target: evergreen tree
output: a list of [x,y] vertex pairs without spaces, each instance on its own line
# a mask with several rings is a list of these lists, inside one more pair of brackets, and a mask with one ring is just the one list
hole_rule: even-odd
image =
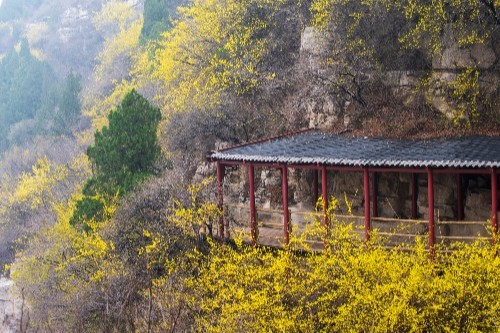
[[144,39],[155,39],[159,38],[161,33],[165,31],[171,27],[170,20],[170,15],[166,0],[146,0],[144,3],[144,15],[143,13],[144,20],[143,27],[141,33],[141,37]]
[[145,0],[144,5],[144,11],[143,16],[144,20],[141,35],[141,41],[159,39],[162,33],[171,29],[173,20],[177,19],[178,15],[177,8],[188,5],[191,0]]
[[109,114],[109,126],[95,133],[95,144],[87,149],[87,153],[94,165],[95,178],[107,193],[112,194],[117,191],[126,192],[139,180],[153,172],[155,162],[160,155],[160,149],[157,139],[157,127],[161,118],[160,110],[152,106],[148,100],[134,90],[126,95],[119,107]]
[[9,101],[7,106],[11,116],[11,123],[34,117],[37,110],[42,105],[42,100],[43,92],[50,84],[54,82],[55,76],[47,62],[40,61],[31,55],[29,48],[28,42],[24,41],[21,46],[18,59],[17,67],[14,72],[11,80],[9,96]]
[[81,111],[81,104],[79,96],[82,89],[81,82],[81,76],[70,72],[67,76],[64,82],[59,100],[58,110],[55,114],[54,124],[56,132],[69,134],[73,125],[78,121]]
[[154,165],[161,153],[157,138],[157,129],[161,116],[160,110],[152,106],[148,100],[132,89],[125,97],[117,108],[108,116],[109,126],[95,132],[95,144],[87,148],[87,153],[93,164],[94,176],[88,180],[83,189],[83,198],[77,202],[76,209],[70,222],[73,225],[82,225],[84,229],[88,230],[88,224],[90,220],[99,221],[103,218],[105,205],[108,199],[117,193],[121,195],[126,194],[137,184],[154,171]]
[[81,75],[70,72],[62,83],[58,85],[54,85],[48,89],[44,89],[43,94],[42,103],[35,116],[37,128],[39,133],[50,134],[70,134],[74,126],[78,121],[81,113],[81,104],[79,95],[82,89],[81,80]]
[[3,60],[0,64],[0,106],[0,150],[6,149],[9,144],[6,139],[12,125],[27,119],[33,119],[41,106],[42,106],[44,97],[57,80],[53,70],[47,62],[40,61],[31,55],[28,42],[23,39],[19,52],[12,50]]

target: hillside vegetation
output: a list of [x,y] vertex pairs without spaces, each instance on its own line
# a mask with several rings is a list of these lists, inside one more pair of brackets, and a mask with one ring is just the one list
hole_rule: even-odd
[[[214,202],[214,180],[196,173],[207,152],[220,144],[234,144],[310,126],[351,135],[380,135],[405,138],[473,134],[500,135],[499,80],[499,0],[456,1],[392,0],[175,0],[61,2],[4,0],[0,10],[0,32],[10,32],[1,38],[0,87],[9,93],[0,95],[1,143],[0,262],[13,279],[27,305],[19,327],[34,332],[244,332],[264,331],[321,332],[369,331],[400,332],[497,331],[499,305],[495,277],[499,268],[498,245],[478,243],[457,248],[455,254],[432,261],[419,243],[411,252],[385,250],[377,240],[365,247],[341,221],[326,238],[329,247],[321,255],[297,250],[306,245],[297,238],[289,249],[277,250],[247,247],[236,238],[234,244],[219,244],[211,230],[220,212]],[[76,26],[81,39],[74,45],[67,28]],[[76,55],[58,62],[59,50]]]

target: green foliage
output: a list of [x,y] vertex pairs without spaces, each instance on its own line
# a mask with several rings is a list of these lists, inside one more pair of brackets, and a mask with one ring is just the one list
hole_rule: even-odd
[[141,32],[141,36],[143,39],[150,40],[158,39],[163,32],[171,28],[171,16],[167,4],[167,0],[146,0],[144,3],[144,13],[143,15],[144,19],[143,26]]
[[93,165],[94,176],[88,180],[83,189],[83,198],[77,201],[75,210],[69,224],[76,226],[83,226],[86,231],[89,227],[89,222],[100,222],[105,219],[104,210],[107,204],[117,195],[123,195],[129,192],[152,173],[155,169],[155,164],[161,153],[157,140],[157,127],[161,117],[159,109],[153,107],[148,100],[132,89],[125,97],[117,108],[109,114],[109,126],[95,132],[95,143],[87,149],[87,154]]
[[80,75],[70,72],[61,84],[54,84],[51,89],[45,92],[42,104],[37,113],[35,118],[38,129],[38,132],[45,134],[63,134],[68,135],[72,134],[81,115],[81,110],[80,93],[82,89]]
[[40,61],[31,55],[27,41],[25,39],[21,44],[20,52],[13,50],[0,62],[0,90],[3,92],[0,95],[0,150],[5,150],[9,144],[6,139],[12,125],[21,121],[34,118],[43,103],[44,97],[56,80],[55,74],[48,63]]
[[113,194],[120,191],[127,192],[139,181],[154,171],[154,165],[160,156],[160,148],[157,141],[157,127],[161,117],[159,109],[153,107],[150,102],[133,89],[125,97],[121,103],[109,116],[109,126],[96,131],[94,144],[88,148],[87,153],[94,166],[95,178],[98,184],[106,193]]
[[59,103],[59,107],[55,115],[55,125],[58,132],[68,133],[72,127],[76,123],[80,116],[81,112],[81,104],[79,95],[82,89],[81,82],[81,76],[72,72],[70,72],[66,77],[65,81],[64,81]]
[[73,226],[83,225],[85,231],[90,231],[87,221],[94,221],[101,222],[104,218],[104,214],[105,202],[103,199],[96,196],[90,197],[91,196],[86,196],[79,200],[76,204],[75,210],[73,215],[69,222]]

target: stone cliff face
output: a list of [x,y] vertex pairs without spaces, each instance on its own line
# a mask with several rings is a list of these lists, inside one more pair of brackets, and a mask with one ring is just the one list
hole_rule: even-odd
[[[13,285],[13,281],[2,277],[0,277],[0,332],[5,333],[12,333],[21,332],[20,328],[21,312],[21,308],[22,301],[17,299],[11,292]],[[23,329],[27,326],[23,325]]]
[[81,32],[82,26],[88,25],[91,18],[89,11],[81,5],[76,6],[78,7],[72,7],[65,10],[60,16],[60,25],[58,29],[59,38],[62,42],[66,44],[70,42],[72,38]]
[[[328,130],[335,128],[353,126],[353,115],[349,113],[349,104],[356,103],[352,99],[340,98],[338,93],[331,89],[333,85],[330,79],[336,75],[336,66],[328,59],[331,46],[327,40],[312,27],[306,27],[302,34],[300,56],[299,76],[308,77],[308,81],[300,93],[302,98],[299,107],[306,116],[310,127]],[[425,92],[425,98],[428,104],[435,110],[441,113],[446,117],[451,118],[453,111],[458,106],[445,97],[447,93],[447,85],[454,80],[459,72],[473,65],[477,65],[479,70],[478,83],[481,94],[493,100],[498,99],[500,80],[500,38],[492,38],[492,43],[481,45],[476,45],[469,49],[461,49],[451,41],[441,56],[437,56],[432,59],[432,66],[429,86]],[[403,69],[405,70],[391,70],[374,73],[362,73],[365,77],[358,78],[360,84],[368,82],[376,74],[378,78],[384,86],[403,101],[410,101],[415,90],[426,73],[421,70]],[[497,102],[493,107],[496,113],[500,118],[500,106]]]

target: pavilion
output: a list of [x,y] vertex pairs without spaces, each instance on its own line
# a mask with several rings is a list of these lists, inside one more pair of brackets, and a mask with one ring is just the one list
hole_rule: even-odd
[[[364,233],[367,241],[370,237],[371,219],[377,216],[377,173],[397,172],[412,174],[412,218],[416,217],[417,206],[416,197],[416,175],[423,174],[427,176],[427,199],[428,212],[434,212],[434,183],[433,178],[435,174],[457,174],[457,203],[458,221],[463,219],[463,198],[461,197],[462,175],[469,174],[482,174],[491,177],[491,226],[494,234],[498,229],[498,175],[500,171],[500,137],[486,137],[482,136],[420,140],[403,140],[380,138],[355,138],[325,133],[314,130],[307,130],[276,137],[272,137],[211,152],[207,156],[208,161],[217,162],[218,200],[219,207],[222,211],[224,201],[222,188],[226,166],[244,166],[248,167],[250,222],[252,242],[255,243],[256,214],[254,168],[259,167],[278,168],[281,172],[281,180],[283,215],[283,239],[285,244],[289,242],[288,169],[309,169],[313,171],[313,192],[316,200],[318,198],[319,174],[321,174],[321,196],[328,199],[327,186],[327,172],[333,170],[340,172],[347,171],[359,172],[363,174],[364,216]],[[429,248],[433,249],[435,242],[435,213],[428,213],[428,236]],[[219,219],[219,236],[224,239],[224,216]],[[328,227],[326,203],[323,207],[323,224]]]

